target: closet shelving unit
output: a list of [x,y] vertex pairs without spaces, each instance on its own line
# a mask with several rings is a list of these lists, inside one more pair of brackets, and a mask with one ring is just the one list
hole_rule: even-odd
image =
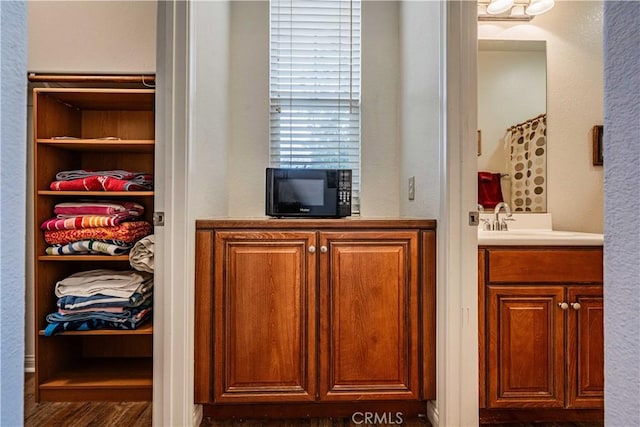
[[137,201],[145,206],[144,220],[152,222],[154,207],[154,191],[107,192],[103,191],[50,191],[49,186],[58,171],[78,169],[101,170],[118,169],[154,173],[155,121],[155,89],[64,87],[57,88],[41,87],[33,89],[34,153],[34,279],[36,343],[35,377],[37,401],[150,401],[152,396],[153,358],[153,325],[149,321],[135,330],[110,330],[72,331],[53,336],[45,336],[46,315],[56,310],[55,283],[75,272],[100,268],[122,270],[130,268],[128,256],[88,255],[51,256],[45,254],[46,243],[40,225],[45,220],[53,216],[54,204],[82,199],[109,199]]

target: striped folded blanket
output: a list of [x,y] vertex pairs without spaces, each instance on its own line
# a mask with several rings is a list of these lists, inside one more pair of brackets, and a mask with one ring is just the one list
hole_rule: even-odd
[[133,244],[115,244],[93,240],[82,240],[69,243],[65,245],[53,245],[44,249],[48,255],[69,255],[96,254],[119,255],[128,253],[133,246]]
[[40,227],[43,230],[64,230],[88,228],[103,227],[109,227],[116,226],[124,222],[135,220],[135,217],[122,215],[84,215],[82,216],[75,216],[67,218],[51,218],[44,221]]
[[70,180],[60,181],[53,181],[50,185],[50,189],[56,191],[144,191],[153,189],[153,182],[150,175],[145,175],[138,178],[129,180],[125,179],[120,179],[109,176],[92,176]]
[[144,207],[137,203],[129,201],[105,200],[83,200],[75,202],[69,202],[59,203],[54,206],[54,214],[61,216],[101,215],[120,215],[124,214],[128,216],[140,217],[144,212]]
[[49,230],[44,232],[45,241],[50,245],[65,245],[75,241],[88,240],[117,240],[128,243],[134,243],[138,240],[148,235],[152,232],[152,228],[151,224],[145,221],[134,221],[130,222],[125,222],[113,227],[100,227],[79,229],[67,230]]

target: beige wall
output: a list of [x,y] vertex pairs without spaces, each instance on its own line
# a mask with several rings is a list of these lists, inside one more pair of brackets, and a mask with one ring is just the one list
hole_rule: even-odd
[[[233,54],[229,56],[229,119],[228,164],[228,215],[236,217],[264,216],[264,172],[269,163],[269,35],[268,1],[241,1],[230,3],[230,18],[229,47]],[[362,5],[362,104],[361,111],[362,133],[361,165],[362,169],[361,216],[399,216],[399,141],[398,137],[399,103],[399,2],[374,1]],[[217,152],[210,151],[209,157],[217,157]]]
[[48,1],[28,1],[28,70],[34,72],[77,73],[155,73],[156,31],[156,2],[149,0],[119,1],[90,0],[78,1]]
[[[440,53],[440,5],[436,2],[367,1],[362,4],[362,98],[361,119],[362,127],[361,166],[362,170],[361,215],[367,217],[414,216],[436,218],[439,211],[439,149],[441,138]],[[229,48],[234,54],[229,56],[229,109],[228,180],[228,216],[264,216],[264,169],[268,164],[269,109],[268,104],[268,3],[263,1],[230,2]],[[409,176],[416,176],[416,199],[408,202],[407,181]],[[212,150],[207,157],[218,158],[218,153]],[[202,122],[194,131],[209,125]],[[203,156],[193,161],[205,162]],[[204,11],[206,6],[197,5]]]
[[529,24],[516,24],[496,22],[478,24],[478,39],[492,39],[547,40],[547,50],[548,176],[548,211],[553,215],[553,227],[557,229],[601,233],[603,229],[603,167],[592,165],[591,130],[594,125],[603,124],[603,4],[598,1],[558,1],[550,12],[536,17]]
[[[443,155],[442,150],[444,137],[442,129],[444,105],[442,90],[444,86],[444,77],[442,73],[444,57],[441,22],[443,3],[430,1],[400,1],[400,95],[399,124],[398,128],[400,143],[400,171],[399,194],[401,215],[411,217],[439,218],[441,204],[440,195],[442,170],[440,165]],[[415,200],[408,200],[408,177],[415,177]]]

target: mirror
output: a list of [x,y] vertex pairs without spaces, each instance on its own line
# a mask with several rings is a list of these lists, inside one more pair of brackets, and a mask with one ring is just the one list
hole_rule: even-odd
[[547,144],[546,137],[546,42],[522,40],[479,40],[478,52],[478,202],[487,210],[491,210],[500,201],[507,202],[514,212],[547,212],[546,161]]

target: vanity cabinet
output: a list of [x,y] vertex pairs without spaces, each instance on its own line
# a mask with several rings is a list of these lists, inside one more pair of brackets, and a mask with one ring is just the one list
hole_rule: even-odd
[[[494,409],[538,409],[538,417],[542,408],[566,409],[603,409],[604,383],[603,303],[602,286],[602,247],[564,248],[502,248],[481,248],[479,252],[480,340],[480,362],[481,408]],[[556,412],[554,416],[562,420],[563,412]]]
[[262,404],[279,403],[340,404],[357,401],[419,401],[435,398],[435,220],[344,220],[271,219],[267,220],[197,220],[196,277],[196,402],[212,405],[243,403]]

